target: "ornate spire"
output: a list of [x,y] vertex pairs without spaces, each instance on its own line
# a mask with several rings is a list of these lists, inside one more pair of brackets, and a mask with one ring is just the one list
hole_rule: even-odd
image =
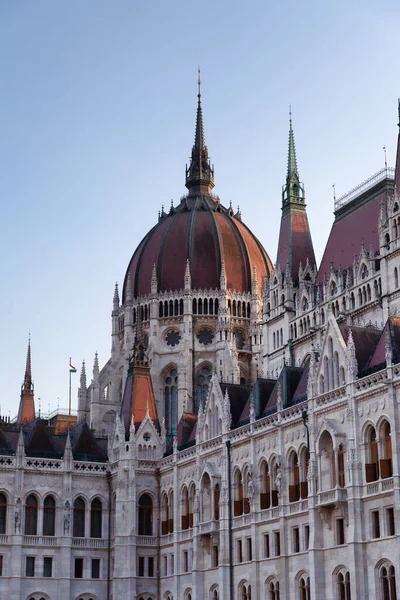
[[29,336],[24,380],[21,389],[21,394],[17,420],[17,426],[21,426],[34,420],[35,418],[34,391],[34,387],[32,379],[31,364],[31,353],[30,336]]
[[95,355],[95,356],[93,368],[93,379],[96,380],[98,379],[99,375],[99,367],[98,354],[96,350]]
[[156,266],[157,265],[153,264],[152,276],[151,281],[151,293],[153,294],[157,294],[157,290],[158,286],[157,277]]
[[190,266],[190,262],[188,258],[186,262],[184,281],[184,286],[185,290],[190,290],[191,288],[191,279]]
[[225,265],[224,261],[223,260],[221,265],[220,284],[220,289],[222,290],[226,290],[227,285],[227,281]]
[[292,121],[291,108],[290,109],[290,118],[289,137],[288,160],[288,168],[287,177],[291,177],[293,174],[299,176],[298,171],[295,145],[294,134],[292,125]]
[[304,204],[304,186],[300,182],[298,169],[294,136],[292,121],[291,108],[290,111],[289,133],[288,156],[288,162],[286,182],[283,191],[283,198],[282,207],[291,202],[302,203]]
[[204,130],[201,100],[200,77],[200,68],[198,71],[198,98],[195,139],[191,155],[190,164],[188,168],[186,165],[186,186],[189,190],[189,195],[195,195],[199,194],[210,195],[211,191],[214,186],[214,168],[210,163],[208,155],[208,150],[204,140]]
[[86,377],[85,362],[83,359],[82,364],[82,365],[80,377],[80,389],[82,390],[86,389],[87,385],[86,381]]
[[125,296],[125,305],[128,306],[132,306],[133,300],[132,288],[131,281],[131,275],[129,270],[127,277],[127,280]]
[[23,386],[23,390],[26,391],[33,391],[32,375],[31,370],[31,352],[30,337],[29,335],[26,363],[25,373]]
[[116,281],[115,286],[113,300],[113,313],[115,313],[118,311],[120,302],[118,286],[118,284]]

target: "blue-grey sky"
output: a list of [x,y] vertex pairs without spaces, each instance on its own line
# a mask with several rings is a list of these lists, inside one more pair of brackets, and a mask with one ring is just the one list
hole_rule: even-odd
[[[30,329],[36,400],[41,396],[42,412],[68,405],[68,356],[78,368],[85,358],[89,381],[96,349],[102,365],[109,357],[113,287],[117,280],[121,285],[128,262],[139,241],[156,222],[158,209],[184,194],[184,170],[194,137],[198,64],[201,68],[206,139],[215,169],[216,191],[224,204],[240,205],[244,222],[250,226],[275,262],[280,216],[281,188],[286,175],[289,102],[292,106],[299,169],[306,188],[309,220],[319,262],[332,224],[332,182],[339,196],[384,166],[383,145],[387,145],[388,163],[394,165],[397,136],[397,98],[400,93],[398,69],[400,50],[400,7],[397,1],[319,1],[221,0],[194,2],[179,0],[117,0],[20,1],[2,0],[0,7],[0,192],[1,202],[0,271],[2,287],[0,298],[0,347],[1,413],[16,415]],[[73,405],[79,380],[79,373],[73,377]]]

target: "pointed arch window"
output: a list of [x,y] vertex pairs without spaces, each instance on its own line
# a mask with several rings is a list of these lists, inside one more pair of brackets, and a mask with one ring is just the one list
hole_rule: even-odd
[[152,499],[149,494],[145,493],[140,497],[138,505],[138,534],[142,535],[153,536],[153,504]]
[[176,367],[172,367],[168,372],[165,379],[164,388],[164,395],[165,417],[167,433],[170,435],[177,429],[177,397],[178,375]]
[[280,596],[279,583],[278,581],[271,581],[268,587],[268,600],[280,600]]
[[310,590],[310,578],[304,576],[300,578],[299,583],[299,592],[300,592],[299,596],[300,600],[309,600],[311,599]]
[[391,428],[389,422],[385,421],[381,429],[382,433],[383,441],[383,454],[384,458],[380,460],[380,470],[382,478],[387,478],[393,476],[392,461],[392,451],[391,432]]
[[244,583],[242,586],[240,599],[243,600],[251,600],[251,585],[247,583]]
[[45,498],[43,508],[43,536],[55,536],[55,512],[56,510],[54,497],[50,495]]
[[262,510],[270,507],[271,485],[268,462],[264,461],[261,466],[261,484],[260,503],[260,507]]
[[339,572],[337,578],[338,596],[338,600],[351,600],[350,576],[350,572]]
[[365,466],[366,472],[366,481],[370,482],[378,480],[379,476],[379,461],[378,446],[375,429],[371,425],[367,432],[367,459],[368,461]]
[[7,498],[5,494],[4,493],[0,493],[0,534],[5,534],[6,532],[7,507]]
[[395,569],[393,565],[385,564],[380,571],[380,582],[381,586],[382,600],[396,600],[397,598],[396,590]]
[[90,537],[95,538],[102,538],[102,504],[100,498],[94,498],[91,504],[90,515]]
[[25,512],[25,535],[37,535],[37,527],[38,505],[37,497],[32,494],[28,496],[26,501]]
[[77,497],[74,502],[73,515],[73,537],[85,537],[85,513],[86,505],[84,499],[81,497]]
[[289,502],[297,502],[300,498],[300,473],[298,461],[298,456],[296,452],[292,452],[289,462],[290,474],[291,483],[289,485]]

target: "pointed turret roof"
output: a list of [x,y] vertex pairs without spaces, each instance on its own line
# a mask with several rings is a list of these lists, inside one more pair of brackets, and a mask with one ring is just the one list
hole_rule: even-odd
[[159,422],[148,360],[143,338],[140,314],[140,306],[138,312],[137,334],[132,357],[130,357],[130,361],[121,408],[121,414],[127,433],[132,425],[132,418],[134,418],[134,426],[136,431],[146,417],[150,418],[156,427],[160,430]]
[[198,99],[196,121],[195,139],[191,155],[190,165],[186,169],[186,186],[189,190],[189,195],[194,195],[203,194],[209,196],[214,185],[214,168],[210,163],[208,155],[208,150],[205,144],[203,118],[201,101],[200,76],[200,69],[198,72]]
[[34,387],[32,379],[31,362],[31,349],[30,338],[29,336],[26,363],[24,381],[21,388],[21,395],[17,421],[17,427],[35,420],[34,391]]
[[282,196],[282,214],[276,265],[283,265],[288,264],[292,280],[297,282],[300,264],[309,264],[312,270],[315,266],[315,257],[310,230],[307,217],[304,187],[300,181],[297,162],[294,134],[290,112],[287,174]]

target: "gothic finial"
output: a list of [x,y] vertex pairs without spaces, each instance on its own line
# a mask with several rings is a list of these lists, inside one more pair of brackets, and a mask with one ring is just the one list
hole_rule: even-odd
[[189,259],[187,259],[185,268],[184,285],[185,290],[190,290],[191,288],[191,278],[190,267],[190,263]]
[[132,306],[133,298],[131,280],[131,275],[129,270],[127,277],[126,289],[125,294],[125,305],[128,306]]
[[292,201],[304,203],[304,186],[300,183],[297,161],[295,143],[292,121],[292,116],[291,109],[290,107],[289,120],[289,133],[288,156],[288,162],[286,184],[283,189],[283,206]]
[[209,161],[208,150],[204,140],[204,132],[200,86],[200,69],[198,69],[198,100],[196,122],[195,140],[192,150],[190,164],[186,169],[186,186],[189,190],[189,195],[205,194],[209,196],[214,185],[214,170]]
[[99,367],[98,354],[96,350],[95,355],[93,369],[93,379],[97,379],[99,375]]
[[223,260],[221,264],[220,284],[220,289],[222,290],[226,290],[227,283],[226,274],[225,264]]
[[32,379],[31,364],[31,351],[30,334],[29,332],[28,345],[26,362],[26,366],[24,379],[24,383],[23,385],[24,389],[29,391],[33,389]]
[[289,178],[295,175],[298,177],[298,173],[296,153],[294,135],[292,124],[292,118],[291,107],[290,109],[290,113],[289,136],[288,160],[288,168],[287,177]]
[[113,300],[113,312],[114,312],[118,311],[119,307],[120,300],[119,296],[118,283],[116,282],[115,284]]
[[156,266],[157,265],[153,264],[152,276],[151,281],[151,293],[156,295],[158,286],[157,277],[157,273]]
[[82,389],[86,389],[86,373],[85,366],[85,362],[83,359],[82,364],[82,365],[80,377],[80,388]]

